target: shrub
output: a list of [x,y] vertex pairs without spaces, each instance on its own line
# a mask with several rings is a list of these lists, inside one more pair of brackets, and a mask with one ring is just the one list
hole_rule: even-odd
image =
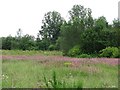
[[70,62],[65,62],[64,65],[65,66],[67,67],[72,65],[72,63]]
[[91,58],[91,56],[87,54],[82,54],[77,56],[79,58]]
[[50,45],[48,48],[48,50],[53,51],[51,50],[56,50],[56,46],[54,45]]
[[112,58],[110,57],[115,58],[119,58],[120,57],[119,50],[117,47],[107,47],[104,49],[100,50],[100,53],[102,53],[98,56],[103,57],[107,57]]
[[80,48],[81,47],[77,45],[75,46],[71,49],[69,50],[68,55],[69,56],[74,57],[80,54],[81,53]]

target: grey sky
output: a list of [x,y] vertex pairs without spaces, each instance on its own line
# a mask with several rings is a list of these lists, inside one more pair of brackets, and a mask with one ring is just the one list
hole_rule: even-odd
[[60,13],[62,14],[60,15],[66,19],[67,17],[68,19],[68,12],[72,7],[73,5],[78,4],[82,5],[87,8],[91,8],[92,10],[92,14],[94,18],[98,18],[100,16],[105,16],[108,22],[111,23],[114,18],[118,18],[118,1],[120,0],[0,0],[0,32],[0,36],[7,36],[11,34],[13,36],[17,35],[16,34],[16,32],[20,27],[22,30],[24,35],[27,34],[33,35],[36,37],[37,34],[40,29],[42,24],[41,23],[45,13],[49,12],[47,11],[52,11],[54,10],[59,12]]

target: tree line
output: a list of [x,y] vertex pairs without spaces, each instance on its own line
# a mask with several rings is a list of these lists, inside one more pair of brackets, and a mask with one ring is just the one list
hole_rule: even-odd
[[45,14],[43,19],[42,22],[41,30],[38,31],[37,38],[36,38],[33,36],[27,34],[23,36],[21,36],[21,29],[18,30],[17,34],[18,35],[14,37],[10,36],[6,37],[1,37],[2,43],[1,49],[10,50],[18,49],[19,50],[60,50],[62,51],[64,55],[73,56],[85,53],[88,54],[97,54],[102,50],[108,47],[115,47],[119,49],[120,45],[120,20],[118,19],[114,19],[112,24],[109,24],[104,16],[101,16],[95,20],[92,15],[92,10],[89,8],[85,8],[84,6],[78,5],[74,5],[71,10],[68,11],[69,15],[69,20],[67,21],[62,17],[60,13],[56,11],[52,11],[48,12]]

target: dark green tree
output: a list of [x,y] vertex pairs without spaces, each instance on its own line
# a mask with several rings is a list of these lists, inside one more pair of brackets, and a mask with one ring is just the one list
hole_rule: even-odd
[[108,28],[108,23],[105,17],[103,16],[99,17],[99,18],[94,20],[94,26],[95,30],[101,30],[107,28]]
[[113,27],[116,28],[120,28],[120,19],[114,19],[113,22]]
[[23,36],[20,41],[20,49],[25,50],[31,50],[35,49],[35,40],[34,36],[32,36],[27,34]]
[[10,35],[6,37],[2,37],[2,49],[9,50],[13,49],[12,48],[12,43],[13,37]]
[[76,45],[82,46],[81,45],[81,37],[82,33],[88,29],[88,28],[91,29],[93,28],[94,21],[91,14],[92,13],[91,9],[87,8],[82,7],[84,6],[78,5],[74,5],[73,7],[69,12],[70,16],[70,20],[69,21],[64,23],[61,28],[61,37],[59,38],[60,44],[60,46],[64,53],[67,54],[69,50],[75,46]]
[[60,34],[60,28],[63,22],[63,18],[61,17],[60,13],[59,13],[55,11],[51,11],[53,12],[49,12],[44,15],[44,19],[42,21],[43,25],[41,27],[42,30],[39,31],[40,34],[42,39],[43,39],[51,44],[55,44],[57,39],[58,39],[58,38]]
[[48,40],[49,39],[44,39],[44,37],[41,41],[40,34],[38,33],[36,40],[36,50],[48,50],[48,48],[50,44]]
[[12,45],[11,44],[12,48],[13,49],[20,49],[20,45],[22,37],[22,30],[19,28],[17,32],[17,34],[14,38],[13,36]]
[[67,53],[69,50],[70,49],[75,46],[75,45],[80,44],[80,36],[82,32],[80,24],[79,19],[77,19],[72,22],[74,23],[67,22],[69,23],[64,23],[61,28],[61,35],[59,39],[60,45],[61,50],[65,53],[63,54],[67,54]]
[[83,7],[85,6],[78,5],[74,5],[72,9],[69,11],[70,19],[72,19],[72,20],[77,17],[77,18],[84,19],[86,18],[87,10],[87,9]]
[[114,46],[120,47],[120,20],[119,19],[115,19],[114,21],[113,19],[113,28],[112,29],[115,34],[114,33],[114,37],[113,40],[114,38],[114,43],[115,45]]
[[103,16],[102,16],[100,17],[99,18],[94,20],[93,23],[93,25],[90,25],[88,29],[87,27],[87,30],[84,31],[81,36],[81,49],[86,53],[95,53],[100,52],[98,51],[105,48],[105,47],[110,45],[111,44],[107,42],[110,42],[110,39],[112,43],[112,41],[111,37],[112,39],[112,34],[111,30],[107,29],[108,27],[108,23],[105,17]]

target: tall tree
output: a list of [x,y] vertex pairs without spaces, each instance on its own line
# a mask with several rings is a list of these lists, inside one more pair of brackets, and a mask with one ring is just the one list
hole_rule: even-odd
[[12,48],[12,43],[13,37],[10,35],[6,37],[2,37],[2,49],[9,50],[13,49]]
[[61,17],[60,13],[59,13],[55,11],[51,11],[53,12],[49,12],[44,15],[44,19],[42,21],[43,24],[41,28],[42,30],[39,31],[40,35],[41,35],[42,39],[44,39],[50,42],[51,45],[51,43],[54,44],[55,43],[59,36],[60,32],[60,28],[63,22],[63,18]]
[[116,28],[120,28],[120,20],[118,19],[114,19],[113,22],[113,27]]
[[113,29],[115,33],[114,36],[115,34],[114,40],[115,38],[114,42],[116,42],[113,44],[117,44],[114,46],[119,46],[120,48],[120,19],[117,19],[113,20],[113,28],[111,29]]
[[78,18],[84,19],[86,15],[87,11],[86,7],[85,9],[84,6],[78,5],[74,5],[72,9],[69,11],[70,19],[73,19],[77,17]]
[[95,25],[95,30],[101,30],[107,28],[108,28],[108,23],[105,17],[103,16],[99,17],[97,20],[96,18],[94,25],[95,23],[94,27]]
[[[82,40],[81,46],[82,50],[86,53],[91,53],[100,52],[98,51],[104,48],[109,45],[111,44],[109,42],[112,42],[111,36],[112,38],[112,34],[111,30],[106,29],[108,28],[108,23],[105,17],[103,16],[102,16],[100,17],[99,18],[94,20],[92,25],[89,25],[89,26],[86,31],[85,30],[81,36],[81,42]],[[111,41],[110,40],[111,38]]]
[[91,14],[92,13],[91,9],[84,8],[83,6],[79,5],[74,5],[73,7],[69,12],[70,16],[70,20],[62,25],[61,30],[61,36],[59,40],[60,40],[60,46],[64,53],[67,54],[68,51],[76,45],[80,45],[81,41],[81,34],[86,30],[89,28],[89,29],[93,27],[94,22]]
[[74,5],[70,11],[69,10],[70,20],[71,22],[75,21],[73,20],[76,19],[76,18],[80,20],[82,26],[84,26],[83,29],[91,28],[93,26],[94,22],[94,21],[91,14],[92,14],[92,12],[90,8],[84,8],[84,6],[80,5]]

